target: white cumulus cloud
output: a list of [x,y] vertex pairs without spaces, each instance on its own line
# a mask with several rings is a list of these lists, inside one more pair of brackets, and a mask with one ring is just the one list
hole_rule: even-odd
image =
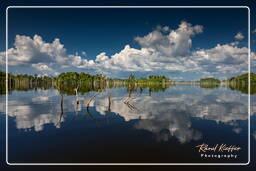
[[[78,53],[72,54],[68,54],[64,46],[57,37],[51,42],[44,41],[42,37],[37,34],[33,37],[17,35],[15,39],[14,47],[8,49],[8,62],[9,66],[23,66],[28,67],[30,66],[38,71],[55,74],[63,71],[85,71],[96,72],[105,74],[109,76],[122,76],[123,72],[157,73],[164,73],[173,77],[178,77],[185,78],[187,74],[196,73],[201,77],[208,76],[225,77],[227,78],[236,74],[241,74],[247,71],[248,63],[248,47],[241,47],[238,41],[229,43],[219,44],[211,48],[192,50],[192,37],[203,32],[203,26],[199,25],[193,25],[183,20],[176,29],[172,29],[168,26],[162,26],[158,25],[153,31],[143,36],[139,36],[135,37],[135,41],[142,47],[134,48],[127,44],[120,52],[110,55],[105,52],[101,52],[94,58],[88,59],[85,52],[81,52],[82,56]],[[0,63],[5,65],[5,52],[0,52]],[[239,31],[234,38],[241,40],[245,37]],[[251,52],[252,66],[252,70],[256,65],[254,61],[255,53]]]
[[[193,26],[189,23],[183,21],[176,30],[171,30],[167,27],[165,27],[161,28],[161,30],[159,28],[156,30],[143,37],[136,37],[135,39],[142,47],[151,48],[163,54],[163,55],[172,56],[177,56],[184,55],[188,53],[192,45],[192,41],[191,37],[196,34],[202,33],[203,31],[203,26],[199,25]],[[165,34],[160,31],[162,30],[167,31],[169,31],[168,34]]]
[[235,35],[235,39],[242,40],[244,39],[244,35],[240,32],[239,32]]

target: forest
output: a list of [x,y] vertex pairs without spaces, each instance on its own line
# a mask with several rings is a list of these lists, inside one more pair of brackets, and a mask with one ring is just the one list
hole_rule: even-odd
[[[52,77],[44,75],[40,75],[34,74],[35,75],[21,74],[14,74],[8,73],[8,86],[9,90],[28,90],[36,87],[46,89],[54,87],[60,90],[58,91],[66,92],[73,95],[73,90],[79,88],[79,92],[87,92],[91,90],[97,91],[105,88],[120,87],[127,87],[130,89],[145,88],[149,88],[153,91],[163,91],[170,86],[178,84],[196,84],[203,88],[211,89],[218,88],[222,84],[228,87],[233,90],[237,90],[244,93],[248,93],[248,73],[227,79],[228,80],[221,80],[214,78],[203,78],[198,81],[190,81],[186,82],[178,81],[174,81],[167,77],[162,75],[150,75],[146,78],[136,78],[135,74],[131,74],[126,78],[111,78],[104,76],[106,75],[98,74],[92,75],[92,74],[81,72],[82,73],[72,72],[64,72],[55,77]],[[6,84],[6,73],[0,70],[0,80],[1,94],[5,94]],[[256,93],[256,74],[252,73],[250,74],[251,84],[251,93]]]

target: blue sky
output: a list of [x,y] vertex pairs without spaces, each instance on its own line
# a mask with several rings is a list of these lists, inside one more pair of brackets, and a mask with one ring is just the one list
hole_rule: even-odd
[[[204,26],[204,33],[193,38],[193,48],[210,48],[214,46],[218,43],[224,43],[232,41],[235,34],[240,31],[247,37],[247,9],[243,9],[11,9],[9,12],[9,47],[13,46],[14,40],[17,34],[22,35],[33,36],[37,34],[43,37],[44,40],[48,42],[56,38],[60,38],[62,43],[65,45],[69,53],[73,53],[82,51],[86,51],[88,57],[94,58],[101,51],[105,51],[111,55],[121,50],[127,44],[137,48],[140,46],[132,39],[137,36],[143,36],[152,31],[158,25],[165,25],[176,28],[179,23],[184,20],[192,24],[199,24]],[[248,40],[244,39],[245,43]]]
[[[151,74],[162,74],[170,77],[176,80],[196,80],[202,77],[217,77],[223,79],[244,73],[247,69],[246,65],[246,54],[248,30],[248,12],[246,8],[238,9],[208,9],[140,9],[71,9],[18,9],[9,9],[9,45],[10,50],[9,61],[9,71],[16,73],[42,74],[55,75],[61,72],[69,71],[88,72],[93,74],[100,73],[113,77],[127,77],[130,73],[134,73],[138,77],[145,77]],[[5,49],[1,43],[0,48],[2,55]],[[58,39],[54,45],[53,40]],[[41,41],[38,46],[37,41]]]

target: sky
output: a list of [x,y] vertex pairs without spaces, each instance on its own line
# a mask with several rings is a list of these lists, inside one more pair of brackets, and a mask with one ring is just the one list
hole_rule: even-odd
[[[164,75],[174,80],[190,81],[206,77],[213,77],[224,79],[248,72],[248,8],[216,8],[198,9],[191,8],[141,9],[116,9],[92,9],[84,8],[74,9],[68,8],[62,9],[36,8],[9,8],[8,13],[8,62],[9,72],[18,73],[37,74],[55,76],[62,72],[87,72],[93,74],[103,74],[109,77],[120,78],[126,78],[129,74],[134,73],[136,77],[145,77],[158,74]],[[5,46],[0,44],[0,65],[5,66]],[[256,27],[251,30],[251,35],[256,35]],[[256,55],[252,51],[250,59],[256,59]],[[255,70],[256,66],[253,62],[251,70]]]

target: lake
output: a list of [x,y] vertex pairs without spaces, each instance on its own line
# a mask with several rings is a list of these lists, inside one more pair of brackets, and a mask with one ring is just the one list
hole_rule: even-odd
[[[204,88],[197,85],[173,85],[162,89],[139,88],[129,91],[127,87],[115,87],[98,91],[88,91],[77,95],[64,92],[60,93],[56,88],[36,88],[25,90],[14,90],[10,92],[8,103],[8,156],[9,163],[246,163],[248,159],[248,95],[241,92],[224,87]],[[0,122],[5,123],[5,95],[1,95],[1,113]],[[218,146],[216,151],[199,151],[197,145],[206,144],[210,147]],[[239,147],[239,150],[229,151],[218,151],[221,145]],[[256,99],[256,95],[251,95],[252,101]],[[256,108],[252,106],[252,113],[256,112]]]

